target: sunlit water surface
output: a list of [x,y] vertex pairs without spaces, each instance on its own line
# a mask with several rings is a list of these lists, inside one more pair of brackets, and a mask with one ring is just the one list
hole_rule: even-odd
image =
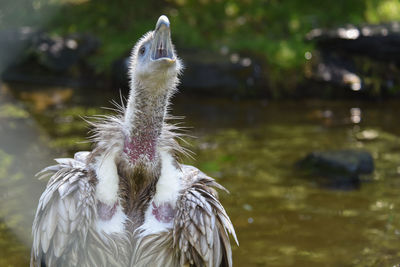
[[[243,101],[177,96],[173,102],[173,115],[186,115],[184,126],[190,126],[189,134],[197,138],[188,138],[197,160],[184,159],[185,163],[193,164],[214,177],[230,191],[229,195],[221,192],[220,197],[234,224],[241,247],[233,246],[234,266],[392,266],[400,263],[400,124],[400,101],[373,103],[341,101],[307,101],[271,102],[264,100],[247,100]],[[76,151],[90,149],[90,144],[82,142],[88,135],[87,125],[81,117],[112,112],[99,108],[112,105],[108,102],[111,98],[118,98],[118,93],[60,88],[33,88],[29,86],[12,86],[2,85],[0,99],[0,266],[25,266],[29,263],[31,238],[30,230],[38,199],[47,181],[37,181],[34,175],[39,169],[52,163],[52,158],[70,156]],[[336,190],[320,186],[315,177],[304,176],[293,165],[310,151],[340,148],[362,148],[371,152],[375,160],[376,170],[372,176],[364,178],[360,188],[355,190]]]

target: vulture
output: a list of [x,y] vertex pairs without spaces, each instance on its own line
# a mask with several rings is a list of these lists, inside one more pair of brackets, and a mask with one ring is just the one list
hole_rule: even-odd
[[130,92],[126,105],[118,105],[117,114],[112,116],[98,116],[93,124],[93,150],[89,152],[77,152],[73,158],[56,159],[57,164],[46,168],[37,175],[44,177],[50,176],[46,189],[40,198],[32,229],[33,241],[31,256],[31,266],[227,266],[232,266],[230,234],[238,244],[233,225],[218,198],[217,189],[226,190],[213,179],[194,167],[179,163],[179,155],[188,153],[178,142],[183,136],[178,125],[166,123],[173,117],[168,114],[170,99],[176,91],[183,65],[177,55],[171,40],[170,23],[167,17],[163,15],[158,20],[154,31],[147,32],[133,48],[129,64]]

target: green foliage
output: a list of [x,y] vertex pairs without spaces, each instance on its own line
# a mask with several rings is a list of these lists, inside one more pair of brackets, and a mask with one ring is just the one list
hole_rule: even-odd
[[135,41],[145,32],[152,29],[157,18],[161,14],[168,15],[173,26],[173,38],[179,47],[198,47],[217,51],[222,47],[228,47],[231,52],[249,52],[265,59],[268,65],[272,82],[286,81],[295,72],[300,72],[305,63],[304,53],[312,49],[312,45],[305,42],[304,35],[314,28],[336,27],[348,23],[376,23],[400,19],[400,0],[328,0],[323,2],[315,0],[304,1],[300,0],[290,0],[286,1],[274,0],[170,0],[164,1],[156,0],[138,1],[120,0],[116,1],[96,0],[36,0],[32,1],[13,1],[2,14],[1,21],[2,25],[16,25],[18,21],[46,26],[53,34],[63,34],[77,32],[90,32],[99,37],[102,43],[100,50],[90,61],[98,72],[108,71],[114,60],[128,53]]

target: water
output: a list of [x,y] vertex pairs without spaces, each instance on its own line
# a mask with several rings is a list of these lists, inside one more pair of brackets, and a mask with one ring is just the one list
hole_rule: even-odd
[[[229,195],[221,192],[220,197],[235,226],[241,247],[233,246],[234,266],[392,266],[400,263],[400,138],[400,101],[373,103],[342,101],[307,101],[269,102],[265,100],[233,101],[229,100],[179,96],[174,99],[173,115],[186,115],[185,126],[191,126],[190,134],[198,138],[188,138],[197,160],[185,159],[186,163],[193,164],[214,177],[230,191]],[[50,164],[53,157],[70,156],[77,150],[90,148],[90,144],[79,142],[86,139],[88,129],[80,116],[110,113],[98,107],[109,106],[108,99],[119,97],[117,92],[100,93],[92,90],[77,90],[62,88],[53,88],[30,91],[24,86],[3,86],[0,98],[0,266],[27,266],[29,259],[30,229],[39,196],[46,184],[36,180],[32,175],[39,169]],[[361,148],[369,150],[374,157],[376,169],[371,177],[362,177],[364,181],[359,189],[343,191],[321,187],[315,178],[304,176],[294,167],[294,163],[311,151],[338,148]]]

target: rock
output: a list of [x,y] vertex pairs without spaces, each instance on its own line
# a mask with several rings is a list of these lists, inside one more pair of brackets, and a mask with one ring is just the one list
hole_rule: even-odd
[[36,35],[37,36],[39,31],[30,27],[22,27],[15,29],[6,29],[0,31],[0,73],[6,69],[11,65],[19,64],[26,56],[25,51],[31,47],[34,39]]
[[331,151],[315,152],[309,153],[299,164],[321,174],[328,175],[346,175],[351,176],[363,174],[370,174],[373,172],[374,168],[373,158],[369,152],[360,150],[333,150]]
[[306,37],[308,40],[316,42],[318,47],[324,47],[325,49],[338,51],[340,50],[349,54],[360,54],[383,61],[393,61],[400,62],[400,22],[394,22],[390,23],[374,25],[368,24],[359,26],[355,25],[350,25],[333,29],[323,30],[325,29],[315,29],[308,33]]
[[32,53],[36,56],[38,63],[51,71],[58,72],[66,71],[79,62],[79,60],[86,57],[95,51],[99,46],[99,41],[91,35],[83,34],[75,34],[63,37],[52,37],[46,33],[43,33],[36,37],[33,43],[33,49]]
[[39,65],[44,67],[51,71],[58,72],[66,71],[72,66],[78,63],[79,60],[89,55],[99,47],[99,41],[93,36],[86,34],[74,34],[62,37],[60,36],[50,36],[49,34],[33,28],[25,27],[17,29],[0,31],[0,48],[3,52],[0,59],[4,67],[2,71],[10,65],[22,65],[31,60],[35,61]]
[[[224,55],[206,51],[178,49],[180,58],[182,58],[185,67],[181,82],[181,85],[187,93],[193,93],[210,96],[210,95],[227,96],[257,96],[265,94],[265,82],[261,64],[253,58],[248,56],[241,56],[237,54]],[[127,88],[128,84],[128,77],[126,74],[128,70],[128,58],[124,57],[113,62],[112,75],[113,84],[119,88]]]
[[309,78],[313,78],[314,80],[332,84],[336,86],[350,89],[354,91],[360,91],[363,87],[363,81],[357,72],[357,70],[353,61],[340,55],[334,53],[323,51],[325,52],[314,52]]
[[85,34],[74,34],[62,37],[54,37],[44,32],[29,28],[20,28],[22,29],[0,31],[0,49],[4,52],[0,54],[0,67],[1,79],[6,82],[20,82],[34,84],[41,84],[63,86],[87,86],[91,87],[98,86],[98,83],[104,84],[103,80],[97,79],[98,78],[94,71],[89,65],[86,60],[90,54],[94,52],[99,47],[99,42],[95,37]]
[[260,95],[262,84],[265,84],[262,73],[262,65],[250,56],[246,56],[235,53],[230,54],[226,52],[226,55],[204,51],[186,50],[181,50],[180,54],[186,67],[182,81],[182,86],[189,91],[206,95],[221,95],[230,96],[234,95],[241,96],[251,96]]
[[317,50],[309,54],[306,69],[306,76],[312,80],[321,81],[339,87],[350,89],[351,95],[355,94],[360,95],[358,91],[362,91],[361,95],[376,97],[378,93],[380,96],[400,94],[397,86],[400,82],[400,21],[386,24],[372,25],[365,24],[360,26],[350,25],[333,29],[315,29],[307,34],[306,39],[315,43]]
[[325,185],[337,188],[347,188],[358,187],[360,183],[360,175],[371,174],[374,170],[374,164],[372,156],[369,152],[360,150],[334,150],[330,151],[314,152],[309,154],[303,159],[296,164],[307,173],[316,176],[325,178],[320,181]]

